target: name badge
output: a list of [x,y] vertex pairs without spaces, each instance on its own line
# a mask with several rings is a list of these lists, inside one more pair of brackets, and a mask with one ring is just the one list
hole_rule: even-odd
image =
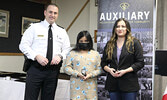
[[44,35],[38,35],[38,37],[44,37]]

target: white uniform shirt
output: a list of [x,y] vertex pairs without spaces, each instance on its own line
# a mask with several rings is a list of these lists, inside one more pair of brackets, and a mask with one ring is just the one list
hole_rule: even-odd
[[[38,23],[32,24],[31,25],[24,33],[22,37],[21,41],[19,45],[19,49],[30,59],[35,60],[35,58],[38,54],[44,56],[42,57],[46,57],[47,51],[48,37],[49,23],[45,20]],[[55,24],[52,24],[53,44],[53,57],[57,55],[58,54],[62,55],[65,60],[67,54],[70,50],[70,43],[69,38],[67,34],[66,30],[58,26],[54,23]]]

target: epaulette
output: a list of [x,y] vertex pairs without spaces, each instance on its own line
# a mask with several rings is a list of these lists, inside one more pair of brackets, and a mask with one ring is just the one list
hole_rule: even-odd
[[59,27],[63,29],[65,28],[59,25],[56,25]]

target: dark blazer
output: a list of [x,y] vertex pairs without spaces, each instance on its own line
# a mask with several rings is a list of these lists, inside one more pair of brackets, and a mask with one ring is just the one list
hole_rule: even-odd
[[142,68],[144,67],[143,49],[140,42],[135,37],[134,42],[134,49],[132,49],[132,44],[130,47],[130,51],[133,51],[133,53],[129,53],[126,48],[126,43],[125,45],[126,39],[122,48],[122,49],[119,61],[119,64],[117,61],[117,48],[116,44],[115,47],[113,51],[112,60],[107,60],[106,47],[104,49],[102,58],[101,63],[101,65],[104,71],[104,66],[106,66],[106,65],[117,70],[120,70],[125,69],[131,67],[132,67],[134,71],[132,72],[127,73],[123,75],[124,76],[118,78],[114,78],[110,73],[107,73],[107,77],[105,85],[105,89],[109,91],[109,92],[120,91],[127,92],[131,92],[138,91],[140,89],[139,86],[137,72],[138,71]]

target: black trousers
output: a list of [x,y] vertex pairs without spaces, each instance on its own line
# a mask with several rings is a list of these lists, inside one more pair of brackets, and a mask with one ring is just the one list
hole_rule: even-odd
[[48,70],[50,69],[45,70],[41,70],[35,66],[33,65],[31,65],[31,66],[27,72],[26,83],[25,93],[25,97],[24,100],[38,100],[39,94],[41,90],[40,100],[54,100],[55,93],[57,85],[58,78],[59,72],[59,68],[56,70]]

